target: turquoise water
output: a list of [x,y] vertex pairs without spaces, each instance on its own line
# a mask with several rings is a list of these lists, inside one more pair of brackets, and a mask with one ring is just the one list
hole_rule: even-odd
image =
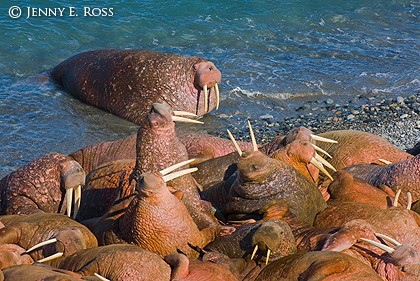
[[[135,125],[80,103],[59,90],[41,74],[73,54],[88,50],[111,48],[147,49],[193,56],[197,55],[213,61],[223,73],[221,109],[204,118],[208,127],[221,128],[230,120],[217,118],[218,114],[237,115],[239,119],[256,118],[269,113],[279,120],[285,116],[296,114],[294,110],[300,103],[313,99],[345,100],[357,95],[407,96],[420,93],[419,65],[420,42],[419,25],[420,3],[412,0],[362,1],[300,1],[296,0],[278,1],[167,1],[103,1],[84,1],[76,4],[71,1],[22,1],[1,4],[0,11],[0,109],[0,177],[40,155],[53,151],[67,153],[91,143],[118,138],[137,130]],[[28,17],[28,7],[36,10],[50,8],[64,8],[63,16],[40,16]],[[91,11],[95,8],[104,8],[109,16],[91,16],[83,14],[85,7]],[[18,6],[22,13],[20,18],[12,19],[8,13],[11,6]],[[71,7],[79,16],[69,16]]]

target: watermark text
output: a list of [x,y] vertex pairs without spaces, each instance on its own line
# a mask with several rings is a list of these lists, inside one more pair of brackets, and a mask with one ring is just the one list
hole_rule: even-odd
[[53,17],[76,17],[80,16],[85,17],[110,17],[114,16],[114,8],[106,7],[92,7],[88,6],[80,7],[53,7],[45,8],[25,6],[11,6],[8,11],[9,17],[14,19],[23,18],[28,19],[32,18]]

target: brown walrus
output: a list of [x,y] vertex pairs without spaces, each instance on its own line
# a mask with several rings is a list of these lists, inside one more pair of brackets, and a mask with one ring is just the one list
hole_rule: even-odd
[[68,93],[88,104],[98,107],[130,121],[140,125],[154,102],[169,104],[173,110],[179,110],[188,111],[201,116],[218,106],[218,84],[221,79],[221,73],[212,62],[196,57],[192,57],[141,50],[96,50],[78,54],[66,60],[55,67],[50,72],[51,77],[61,84]]

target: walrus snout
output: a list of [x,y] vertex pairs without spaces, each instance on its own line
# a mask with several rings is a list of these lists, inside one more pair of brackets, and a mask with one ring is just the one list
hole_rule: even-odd
[[205,84],[209,88],[210,88],[214,87],[216,83],[220,83],[221,79],[221,73],[213,63],[209,61],[205,61],[197,63],[196,62],[193,67],[195,71],[194,83],[196,87],[200,90],[204,88]]

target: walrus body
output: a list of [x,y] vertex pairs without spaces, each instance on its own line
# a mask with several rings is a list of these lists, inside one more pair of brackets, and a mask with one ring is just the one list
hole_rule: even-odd
[[184,110],[201,116],[216,107],[216,87],[208,94],[206,107],[203,88],[211,88],[220,82],[221,74],[214,64],[199,57],[191,57],[140,50],[97,50],[78,54],[59,64],[50,71],[51,77],[61,84],[67,92],[85,103],[98,107],[137,124],[142,122],[154,102],[168,103],[173,110]]

